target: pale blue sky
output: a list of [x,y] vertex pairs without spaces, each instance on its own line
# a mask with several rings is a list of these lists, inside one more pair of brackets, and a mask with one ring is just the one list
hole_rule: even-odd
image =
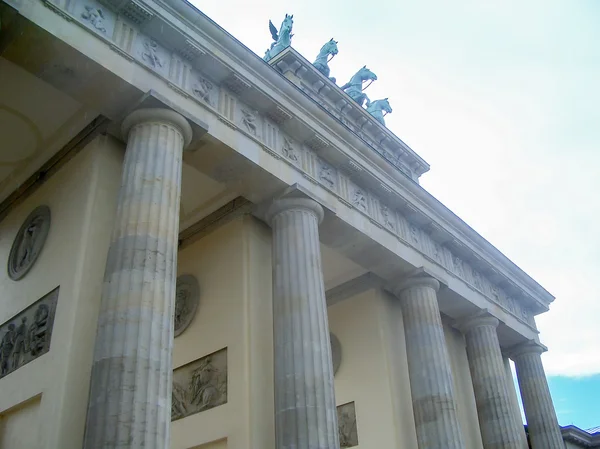
[[[537,318],[542,340],[551,350],[543,358],[548,375],[573,377],[600,374],[600,300],[597,281],[600,277],[600,202],[597,198],[600,187],[600,0],[470,0],[300,1],[196,0],[192,3],[261,57],[270,44],[269,18],[279,27],[285,13],[294,14],[294,35],[292,46],[311,61],[329,38],[337,39],[340,52],[331,63],[332,74],[343,84],[359,67],[366,65],[380,77],[367,91],[371,99],[389,97],[394,112],[386,117],[388,127],[431,164],[431,171],[422,177],[422,185],[557,297],[549,312]],[[592,395],[586,399],[600,403],[600,376],[593,376],[585,381],[559,382],[561,390],[552,394],[576,398],[565,384],[586,385]],[[600,407],[596,407],[596,416],[587,412],[584,420],[600,425]],[[584,410],[584,394],[569,408]]]

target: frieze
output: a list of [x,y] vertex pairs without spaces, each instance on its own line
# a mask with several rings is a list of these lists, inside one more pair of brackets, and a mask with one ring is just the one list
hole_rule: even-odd
[[355,403],[351,402],[338,406],[337,407],[337,411],[339,435],[340,448],[346,448],[358,446],[358,433],[356,416]]
[[[132,56],[139,63],[179,88],[182,95],[186,92],[199,103],[218,113],[223,122],[246,133],[263,144],[263,149],[301,171],[306,178],[330,190],[335,190],[341,202],[355,208],[381,227],[428,256],[434,261],[492,299],[491,284],[480,272],[476,281],[470,271],[466,275],[464,262],[443,245],[437,243],[425,232],[418,228],[415,232],[399,211],[389,208],[389,214],[373,204],[383,204],[372,193],[358,184],[354,187],[344,172],[345,168],[335,168],[326,161],[322,164],[304,164],[283,153],[284,134],[277,126],[293,118],[293,114],[277,105],[272,106],[264,113],[275,122],[268,122],[265,116],[239,101],[237,96],[244,95],[255,87],[243,77],[232,72],[220,85],[211,81],[202,73],[193,67],[180,63],[178,57],[183,56],[187,62],[207,52],[194,41],[188,52],[171,51],[161,45],[159,36],[150,36],[140,32],[140,24],[153,20],[154,14],[136,0],[121,2],[114,0],[103,0],[101,5],[94,0],[73,0],[70,7],[73,11],[72,15],[66,14],[69,20],[76,20],[96,34],[115,44],[110,46],[127,58]],[[355,133],[377,153],[410,178],[415,180],[429,167],[420,159],[413,162],[419,166],[416,173],[400,159],[415,157],[399,139],[382,133],[380,127],[372,124],[364,116],[353,114],[354,106],[346,100],[333,101],[330,95],[335,89],[325,92],[327,86],[322,86],[319,93],[315,93],[313,86],[300,85],[302,90]],[[304,144],[298,143],[296,149],[305,160],[322,160],[317,156],[323,149],[334,146],[315,132]],[[509,302],[505,300],[503,306],[517,317],[531,321],[526,309],[514,307],[508,308]],[[91,10],[86,10],[85,5],[92,6]],[[104,9],[102,3],[111,7]]]
[[171,413],[171,420],[174,421],[218,406],[227,403],[228,386],[227,375],[227,348],[218,351],[176,369],[173,373],[173,381]]
[[54,320],[59,291],[60,288],[56,288],[10,320],[0,326],[0,379],[24,365],[34,360],[49,351],[50,347]]

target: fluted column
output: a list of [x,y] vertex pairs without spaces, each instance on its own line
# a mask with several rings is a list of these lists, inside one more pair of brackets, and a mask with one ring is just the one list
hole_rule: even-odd
[[497,333],[498,320],[491,315],[483,315],[467,319],[459,326],[465,335],[467,354],[474,390],[483,445],[485,449],[521,449],[522,445],[520,430],[516,427],[516,423],[513,413],[502,356]]
[[438,281],[430,277],[413,277],[407,279],[394,290],[400,299],[403,316],[412,400],[419,449],[464,449],[465,445],[457,416],[452,373],[436,294],[440,286]]
[[323,217],[323,208],[313,200],[301,198],[275,200],[266,216],[273,229],[273,296],[275,409],[276,449],[339,449],[339,443],[330,341],[321,260],[318,227]]
[[170,443],[170,412],[172,381],[173,313],[175,289],[181,181],[182,149],[191,141],[192,131],[188,122],[177,113],[164,109],[140,109],[129,115],[123,122],[122,129],[127,143],[116,217],[106,265],[94,355],[84,449],[128,449],[139,448],[167,449]]
[[533,449],[564,449],[564,444],[541,359],[541,354],[546,350],[543,346],[535,342],[531,341],[512,349],[510,356],[515,362],[517,376],[527,422],[529,436]]

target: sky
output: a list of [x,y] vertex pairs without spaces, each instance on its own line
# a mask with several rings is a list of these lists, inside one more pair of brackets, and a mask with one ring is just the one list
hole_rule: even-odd
[[330,63],[331,73],[342,85],[364,64],[379,76],[366,92],[372,100],[388,97],[394,112],[385,117],[387,126],[431,165],[431,171],[422,176],[420,184],[555,296],[549,312],[536,317],[542,342],[550,349],[542,358],[561,425],[573,424],[583,428],[600,426],[600,306],[600,295],[596,287],[600,270],[600,128],[600,0],[411,0],[348,1],[192,0],[194,5],[261,57],[272,42],[267,24],[270,18],[278,28],[286,13],[294,14],[293,47],[312,62],[323,44],[333,37],[338,41],[339,53]]

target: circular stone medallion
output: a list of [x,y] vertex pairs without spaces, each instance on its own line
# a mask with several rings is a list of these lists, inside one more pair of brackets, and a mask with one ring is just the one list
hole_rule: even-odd
[[334,377],[337,372],[341,364],[342,354],[341,344],[338,338],[332,333],[330,333],[331,347],[332,358],[333,366],[333,371]]
[[51,220],[50,208],[44,205],[36,208],[27,218],[19,230],[13,243],[9,256],[7,268],[8,274],[11,279],[16,281],[24,277],[27,273],[34,265],[44,245],[49,231]]
[[182,275],[177,278],[176,285],[176,294],[174,318],[174,337],[179,336],[189,325],[193,319],[197,309],[199,301],[199,286],[196,278],[192,275]]

